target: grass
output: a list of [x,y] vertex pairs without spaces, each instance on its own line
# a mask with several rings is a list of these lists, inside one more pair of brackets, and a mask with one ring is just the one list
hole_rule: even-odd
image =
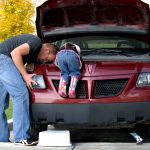
[[12,104],[12,100],[10,100],[9,103],[9,107],[10,108],[6,109],[5,113],[6,112],[7,119],[11,119],[12,117],[12,108],[13,108]]

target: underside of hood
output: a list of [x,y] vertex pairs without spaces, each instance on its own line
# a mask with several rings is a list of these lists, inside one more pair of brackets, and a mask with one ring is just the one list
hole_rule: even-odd
[[150,28],[149,21],[150,23],[149,16],[150,12],[149,11],[149,5],[139,0],[49,0],[37,8],[37,16],[36,21],[37,33],[40,38],[44,41],[48,38],[50,40],[56,40],[61,37],[64,38],[64,36],[72,36],[78,34],[88,34],[109,33],[114,33],[119,34],[121,33],[139,35],[144,35],[148,36],[149,32],[149,26]]

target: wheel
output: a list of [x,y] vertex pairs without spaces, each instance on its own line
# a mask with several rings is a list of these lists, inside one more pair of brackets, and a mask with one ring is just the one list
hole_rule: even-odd
[[30,126],[29,135],[30,133],[30,138],[33,140],[38,140],[39,134],[39,132],[47,130],[47,124],[46,124],[32,123]]

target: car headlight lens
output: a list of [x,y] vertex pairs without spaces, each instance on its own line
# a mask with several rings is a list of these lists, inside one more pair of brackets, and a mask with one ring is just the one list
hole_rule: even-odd
[[31,78],[38,84],[34,84],[32,85],[33,89],[45,89],[46,87],[44,80],[43,75],[36,75]]
[[143,73],[139,75],[136,85],[138,87],[150,86],[150,73]]

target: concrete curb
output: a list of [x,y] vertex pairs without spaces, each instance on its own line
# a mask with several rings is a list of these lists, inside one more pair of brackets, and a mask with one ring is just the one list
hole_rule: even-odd
[[9,130],[12,131],[13,129],[13,119],[9,119],[8,121],[7,119]]

